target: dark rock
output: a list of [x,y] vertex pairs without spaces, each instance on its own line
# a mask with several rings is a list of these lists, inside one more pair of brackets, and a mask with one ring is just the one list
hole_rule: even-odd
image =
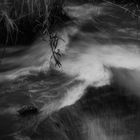
[[39,113],[38,108],[34,106],[30,105],[26,106],[24,106],[20,109],[18,111],[19,115],[23,117],[30,115],[35,115]]

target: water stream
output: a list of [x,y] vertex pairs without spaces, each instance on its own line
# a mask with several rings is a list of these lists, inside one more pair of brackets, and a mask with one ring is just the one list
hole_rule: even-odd
[[[42,140],[43,137],[49,140],[72,140],[70,139],[81,140],[137,140],[140,138],[139,133],[139,111],[140,107],[139,100],[140,95],[139,91],[140,73],[140,43],[139,34],[140,26],[137,26],[137,20],[128,13],[121,9],[112,5],[103,4],[99,5],[84,4],[82,5],[73,5],[65,7],[65,11],[75,20],[58,31],[59,36],[64,39],[59,41],[58,48],[63,55],[60,60],[62,67],[60,68],[54,66],[54,62],[50,61],[51,55],[51,50],[48,41],[44,41],[40,38],[35,41],[28,49],[23,46],[18,46],[13,48],[9,46],[7,49],[7,54],[0,65],[0,135],[0,139],[5,140],[13,139],[18,140]],[[20,118],[16,111],[25,105],[34,105],[38,107],[40,111],[39,115],[26,118]],[[39,122],[37,129],[34,133],[33,128],[36,122]]]

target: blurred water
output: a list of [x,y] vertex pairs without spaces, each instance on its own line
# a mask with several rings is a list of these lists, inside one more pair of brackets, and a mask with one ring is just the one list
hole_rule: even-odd
[[[105,4],[94,6],[87,4],[76,6],[67,6],[65,9],[69,15],[75,19],[73,23],[66,27],[58,31],[59,36],[64,39],[59,41],[58,49],[64,54],[61,59],[62,67],[60,68],[54,67],[54,62],[50,62],[51,52],[48,42],[43,41],[39,39],[32,44],[29,48],[25,50],[24,46],[12,48],[9,46],[7,49],[7,55],[2,61],[0,69],[0,126],[0,139],[4,140],[8,139],[23,140],[44,140],[42,139],[57,140],[94,140],[139,140],[139,112],[140,106],[139,102],[140,58],[140,52],[139,48],[140,40],[137,38],[139,34],[137,27],[137,20],[121,9]],[[21,108],[24,105],[34,105],[38,107],[40,111],[40,114],[22,118],[17,115],[17,110]]]

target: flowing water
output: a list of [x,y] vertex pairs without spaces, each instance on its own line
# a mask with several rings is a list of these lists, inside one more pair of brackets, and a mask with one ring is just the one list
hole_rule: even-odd
[[[65,10],[74,20],[58,31],[58,35],[64,40],[59,39],[58,48],[62,54],[60,61],[62,65],[62,68],[55,67],[53,60],[50,60],[52,54],[48,41],[43,41],[39,38],[30,46],[25,48],[24,46],[8,47],[6,57],[2,60],[0,70],[0,139],[5,140],[44,140],[42,139],[51,140],[122,140],[139,140],[140,136],[139,132],[140,126],[139,128],[140,121],[139,117],[140,101],[139,85],[140,81],[140,51],[139,47],[140,43],[139,36],[140,27],[135,18],[130,13],[126,13],[123,9],[107,4],[94,5],[88,4],[84,4],[80,5],[74,5],[66,6]],[[20,117],[17,112],[23,105],[34,105],[38,107],[40,112],[39,114],[26,117]]]

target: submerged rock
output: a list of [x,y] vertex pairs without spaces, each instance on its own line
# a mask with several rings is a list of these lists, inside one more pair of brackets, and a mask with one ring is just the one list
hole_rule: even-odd
[[24,106],[20,109],[18,111],[19,115],[23,117],[30,115],[35,115],[39,113],[39,112],[38,108],[32,105],[26,105]]

